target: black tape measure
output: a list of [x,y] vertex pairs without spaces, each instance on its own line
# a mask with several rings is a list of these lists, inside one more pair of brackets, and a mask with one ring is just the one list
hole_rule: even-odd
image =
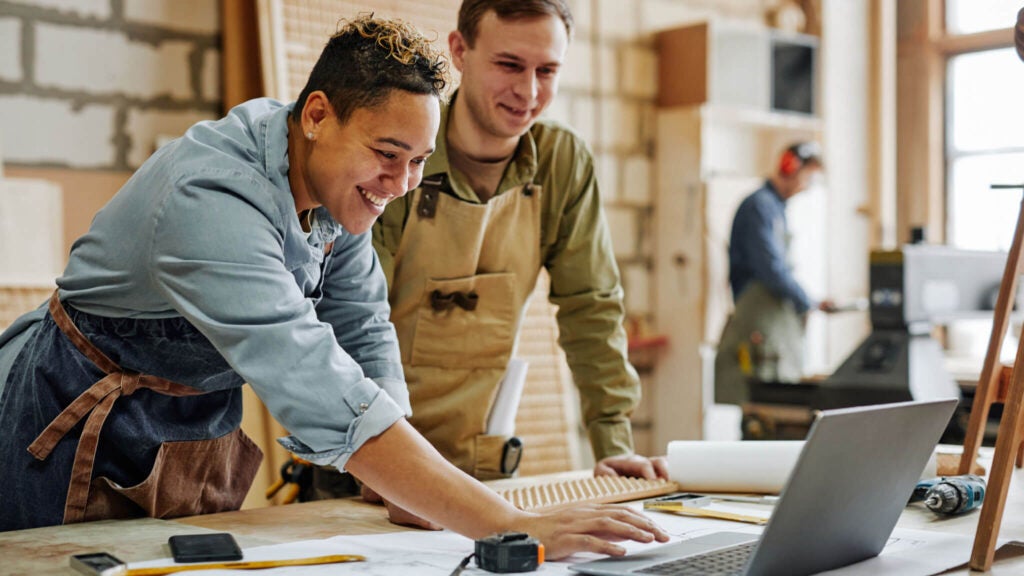
[[536,539],[524,533],[517,533],[511,532],[491,536],[475,541],[475,557],[477,566],[488,571],[498,573],[510,573],[534,571],[544,560],[544,549],[542,544]]
[[458,576],[468,564],[470,560],[475,557],[477,566],[484,570],[497,573],[512,573],[534,571],[544,562],[544,547],[538,540],[524,533],[508,532],[487,537],[475,541],[475,552],[464,558],[458,567],[452,572],[451,576]]

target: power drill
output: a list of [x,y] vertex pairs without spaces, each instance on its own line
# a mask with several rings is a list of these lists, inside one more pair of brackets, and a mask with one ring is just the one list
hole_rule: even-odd
[[976,475],[969,474],[959,476],[939,477],[922,481],[917,484],[913,492],[910,503],[923,501],[927,508],[940,515],[955,515],[967,512],[979,507],[983,503],[986,487],[984,479]]

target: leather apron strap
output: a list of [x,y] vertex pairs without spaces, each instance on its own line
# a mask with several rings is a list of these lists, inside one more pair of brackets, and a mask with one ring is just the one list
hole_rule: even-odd
[[125,370],[106,356],[87,339],[75,325],[60,302],[58,293],[56,290],[49,301],[49,311],[56,325],[84,356],[108,375],[90,386],[59,414],[28,447],[28,451],[38,460],[45,460],[64,436],[84,418],[88,416],[77,446],[65,505],[64,524],[82,521],[88,499],[99,436],[104,423],[115,401],[121,396],[130,395],[140,388],[146,388],[170,396],[183,396],[200,395],[202,391],[154,376],[141,374]]

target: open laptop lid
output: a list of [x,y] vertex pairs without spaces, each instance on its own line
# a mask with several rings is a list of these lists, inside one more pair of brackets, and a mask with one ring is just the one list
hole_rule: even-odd
[[847,565],[877,555],[884,547],[957,403],[955,399],[857,407],[822,412],[812,427],[805,445],[746,571],[747,576],[810,574]]

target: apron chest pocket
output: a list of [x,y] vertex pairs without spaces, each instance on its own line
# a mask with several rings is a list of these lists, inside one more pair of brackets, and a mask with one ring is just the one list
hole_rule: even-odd
[[509,360],[514,343],[516,320],[516,301],[514,275],[510,273],[496,273],[449,280],[428,280],[418,308],[411,361],[413,366],[431,366],[449,368],[504,368]]

